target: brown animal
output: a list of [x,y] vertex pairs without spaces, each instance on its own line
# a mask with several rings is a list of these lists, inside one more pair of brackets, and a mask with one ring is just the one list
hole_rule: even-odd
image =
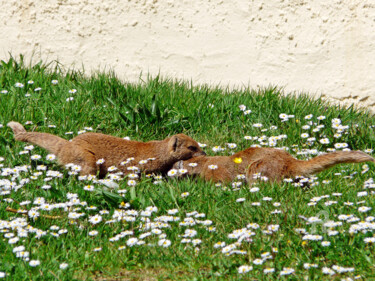
[[238,174],[246,174],[246,178],[249,184],[253,183],[256,179],[254,175],[259,174],[268,178],[269,181],[280,181],[283,177],[309,176],[322,171],[337,164],[344,163],[357,163],[369,161],[375,162],[374,158],[363,152],[359,151],[341,151],[320,155],[307,161],[296,159],[286,152],[280,149],[252,147],[231,156],[200,156],[184,161],[176,162],[173,168],[178,169],[187,169],[187,175],[198,175],[206,180],[216,182],[229,182],[234,180]]
[[[56,155],[59,163],[63,165],[72,163],[81,166],[80,175],[96,175],[99,170],[99,177],[103,177],[107,172],[109,167],[115,166],[125,173],[132,173],[126,168],[130,166],[137,166],[142,171],[146,173],[166,172],[171,169],[174,163],[178,161],[206,154],[200,148],[197,142],[188,136],[183,134],[178,134],[160,141],[141,142],[126,140],[117,137],[96,133],[84,133],[68,141],[52,134],[35,132],[27,132],[20,123],[11,121],[7,124],[13,131],[16,140],[31,143],[41,147]],[[100,164],[96,163],[101,159],[104,159],[104,163]]]

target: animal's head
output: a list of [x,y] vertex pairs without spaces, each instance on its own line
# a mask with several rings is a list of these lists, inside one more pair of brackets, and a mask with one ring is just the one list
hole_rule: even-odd
[[189,159],[193,157],[201,156],[206,154],[200,147],[198,143],[190,137],[186,135],[182,134],[178,134],[171,137],[167,140],[168,142],[168,151],[171,157],[177,161],[181,160],[185,160]]
[[184,176],[190,175],[188,176],[200,175],[204,167],[207,157],[203,155],[204,156],[199,156],[186,160],[182,160],[177,162],[173,165],[173,169],[177,170],[179,176]]

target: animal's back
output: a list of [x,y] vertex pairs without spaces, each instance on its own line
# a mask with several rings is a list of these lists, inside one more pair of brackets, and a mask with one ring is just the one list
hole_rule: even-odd
[[130,157],[137,157],[138,150],[142,149],[141,146],[144,146],[144,143],[140,143],[136,141],[126,140],[121,138],[103,134],[99,133],[85,133],[75,137],[72,141],[72,143],[80,146],[90,152],[94,154],[96,159],[105,159],[111,162],[110,164],[117,164],[122,161]]

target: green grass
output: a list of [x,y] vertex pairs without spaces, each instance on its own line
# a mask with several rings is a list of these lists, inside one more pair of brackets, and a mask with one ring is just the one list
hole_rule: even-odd
[[[143,141],[159,139],[182,132],[207,145],[204,149],[210,155],[226,155],[259,143],[259,140],[246,140],[243,136],[266,137],[263,145],[267,147],[267,139],[272,136],[288,135],[277,141],[277,147],[288,147],[297,158],[310,157],[297,154],[306,149],[326,151],[337,143],[346,143],[350,149],[375,149],[375,119],[371,114],[351,108],[342,108],[305,95],[298,96],[282,94],[278,88],[230,90],[205,86],[166,78],[154,77],[136,84],[122,82],[112,73],[94,75],[89,77],[74,71],[63,73],[57,64],[24,65],[22,57],[18,60],[1,61],[0,70],[0,122],[4,127],[0,128],[0,156],[4,157],[0,182],[0,271],[6,274],[5,280],[102,280],[109,279],[144,280],[281,280],[322,280],[360,277],[362,280],[375,278],[375,260],[373,243],[365,243],[364,238],[373,236],[374,227],[371,223],[375,208],[370,179],[374,177],[374,164],[370,163],[368,172],[362,164],[341,165],[320,173],[310,189],[303,189],[286,182],[279,184],[260,182],[255,185],[260,190],[252,193],[245,184],[239,189],[205,182],[199,179],[165,179],[154,185],[154,179],[143,176],[134,187],[127,186],[127,179],[118,181],[119,190],[127,190],[123,197],[116,191],[94,182],[95,192],[83,190],[90,182],[79,179],[55,163],[45,160],[47,152],[37,147],[29,154],[19,154],[27,144],[16,142],[6,123],[13,120],[26,124],[26,129],[52,133],[70,139],[86,127],[91,127],[93,131]],[[158,246],[159,237],[156,233],[144,239],[145,245],[127,246],[121,250],[130,237],[137,237],[146,231],[139,228],[142,224],[140,214],[133,223],[124,221],[106,224],[122,201],[131,204],[130,208],[141,212],[151,205],[159,209],[149,217],[152,222],[172,209],[177,209],[179,221],[168,223],[169,227],[159,229],[172,244],[168,247]],[[35,198],[42,197],[50,204],[67,203],[68,193],[75,193],[83,204],[40,212],[41,216],[35,220],[10,212],[6,208],[31,210]],[[245,239],[237,245],[237,250],[243,250],[245,254],[224,255],[214,244],[221,241],[229,245],[238,241],[227,236],[235,230],[244,228],[251,223],[259,224],[250,240]],[[18,235],[16,228],[5,227],[5,223],[23,217],[29,226],[47,232],[40,239],[31,231],[12,245],[7,233]],[[343,223],[335,228],[339,233],[331,237],[321,223],[308,224],[305,219],[314,216]],[[295,228],[301,228],[322,236],[323,240],[331,242],[330,246],[324,248],[319,241],[304,241]],[[13,253],[14,248],[22,244],[29,253],[30,260],[40,260],[40,265],[33,267]],[[187,228],[198,231],[193,239],[201,239],[200,245],[180,243]],[[195,225],[183,226],[178,224],[194,211],[205,215]],[[323,273],[323,268],[335,266],[354,268],[354,272],[338,273],[332,276]],[[40,164],[46,165],[49,170],[62,172],[63,178],[52,177],[47,183],[45,170],[35,175]],[[339,139],[334,137],[337,130],[332,128],[333,118],[340,118],[343,125],[348,125]],[[89,217],[98,214],[100,210],[108,210],[109,214],[102,214],[103,221],[94,225],[89,222]],[[349,232],[350,227],[368,219],[367,231]],[[7,175],[6,169],[30,164],[28,171]],[[126,230],[132,230],[133,234],[114,242],[109,239]],[[266,251],[272,256],[259,265],[252,263]],[[69,219],[68,214],[74,209],[86,215],[76,220]],[[50,226],[66,229],[67,233],[54,237]],[[351,214],[360,221],[347,221],[338,219],[341,214]],[[253,265],[253,270],[239,275],[238,268],[243,265]],[[291,275],[279,276],[285,266],[295,270]],[[279,229],[271,234],[263,233],[271,225],[279,225]],[[317,140],[309,144],[306,138],[300,136],[305,132]],[[279,116],[282,112],[293,116],[283,123]],[[218,153],[211,151],[214,146],[227,147],[225,151]],[[243,104],[253,112],[247,115],[238,107]],[[304,263],[316,263],[318,268],[304,269]],[[308,205],[315,196],[321,198],[314,207]],[[203,223],[206,219],[212,221],[213,232]],[[372,207],[368,212],[359,212],[359,206]],[[274,273],[266,274],[262,271],[267,267],[274,268]],[[330,144],[321,144],[319,140],[326,137],[330,140]],[[30,155],[42,155],[41,160],[31,160]],[[229,149],[227,143],[237,143],[236,149]],[[91,230],[98,230],[98,236],[88,236]],[[326,126],[317,132],[312,131],[320,124]],[[67,269],[59,269],[60,263],[68,263]],[[310,122],[312,127],[305,131],[302,127]],[[358,192],[367,191],[367,195],[358,197]],[[52,186],[47,190],[42,188],[45,183]],[[275,209],[282,210],[281,214],[272,214]],[[186,198],[180,195],[185,192],[191,193]],[[309,114],[313,115],[310,121],[304,118]],[[253,127],[257,123],[262,123],[262,128]],[[318,120],[317,116],[326,116],[325,120]],[[264,201],[264,197],[271,197],[273,201]],[[245,198],[245,202],[237,202],[237,198]],[[16,83],[23,83],[23,88],[16,87]],[[261,202],[261,206],[254,206],[253,202]],[[32,203],[21,206],[26,200]],[[86,206],[96,206],[94,211]],[[94,252],[99,246],[102,251]]]

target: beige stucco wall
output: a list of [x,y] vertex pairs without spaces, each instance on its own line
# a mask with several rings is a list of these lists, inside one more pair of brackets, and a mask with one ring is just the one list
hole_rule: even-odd
[[136,81],[141,72],[154,74],[159,73],[177,78],[191,79],[196,83],[205,83],[237,86],[241,85],[266,86],[270,84],[282,86],[288,91],[302,91],[330,96],[334,99],[375,107],[375,0],[317,0],[313,1],[293,0],[228,0],[224,1],[196,0],[152,0],[121,0],[0,0],[0,59],[7,59],[9,51],[16,57],[20,52],[29,56],[34,52],[34,59],[41,57],[45,60],[57,59],[67,67],[84,65],[86,71],[101,69],[113,69],[122,79]]

